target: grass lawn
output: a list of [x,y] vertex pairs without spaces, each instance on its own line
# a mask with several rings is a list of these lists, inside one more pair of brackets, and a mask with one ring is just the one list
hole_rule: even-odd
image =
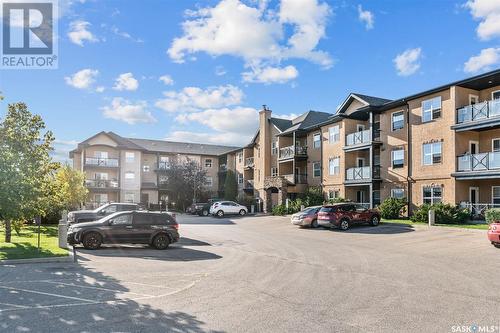
[[[487,230],[488,228],[488,224],[437,224],[434,226],[447,227],[452,227],[468,229],[472,229]],[[416,225],[428,225],[427,223],[415,222],[410,221],[412,220],[406,219],[382,219],[381,223],[395,223],[399,224]]]
[[40,252],[37,247],[37,226],[24,226],[19,237],[13,229],[11,243],[5,243],[5,227],[2,223],[0,226],[0,260],[5,259],[19,259],[43,257],[65,256],[68,255],[68,251],[58,247],[58,226],[41,226],[40,247]]

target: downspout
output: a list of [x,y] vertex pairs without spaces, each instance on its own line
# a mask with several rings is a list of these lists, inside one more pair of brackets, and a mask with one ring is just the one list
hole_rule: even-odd
[[408,102],[406,100],[406,112],[407,134],[408,156],[408,168],[407,181],[408,193],[407,197],[408,205],[408,214],[410,217],[412,210],[412,161],[412,141],[410,117],[410,111]]

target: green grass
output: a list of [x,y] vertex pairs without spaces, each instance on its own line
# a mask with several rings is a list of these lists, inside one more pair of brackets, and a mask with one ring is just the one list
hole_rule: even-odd
[[[487,230],[488,228],[488,224],[436,224],[436,226],[443,227],[452,227],[468,229],[472,229]],[[381,223],[394,223],[398,224],[415,225],[429,225],[426,223],[418,222],[414,222],[408,219],[382,219]]]
[[39,251],[37,247],[37,227],[33,226],[23,227],[23,228],[19,237],[13,229],[11,243],[5,243],[5,226],[0,224],[0,260],[5,259],[20,259],[46,257],[67,256],[69,251],[59,248],[58,243],[58,226],[41,226],[40,247]]

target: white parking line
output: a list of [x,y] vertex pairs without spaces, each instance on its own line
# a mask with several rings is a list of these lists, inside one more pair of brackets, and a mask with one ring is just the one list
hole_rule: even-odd
[[95,301],[76,297],[61,295],[43,292],[30,290],[18,288],[8,287],[4,286],[0,286],[0,288],[10,290],[26,292],[50,296],[55,297],[64,298],[82,301],[92,303],[96,303]]
[[59,282],[47,280],[42,280],[38,282],[60,285],[70,286],[78,288],[96,289],[97,290],[109,291],[117,293],[127,293],[136,295],[141,296],[155,296],[153,295],[137,293],[129,291],[123,291],[115,289],[104,288],[100,287],[87,286],[75,285],[77,284]]

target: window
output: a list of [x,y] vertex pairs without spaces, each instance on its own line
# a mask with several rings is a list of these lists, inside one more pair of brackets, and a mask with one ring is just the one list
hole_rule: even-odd
[[313,162],[313,177],[320,177],[321,175],[321,166],[320,162]]
[[442,159],[442,145],[441,141],[436,143],[432,143],[424,144],[423,147],[423,165],[431,165],[441,163]]
[[492,139],[492,151],[495,152],[500,152],[500,139]]
[[271,167],[271,175],[272,177],[276,177],[278,175],[278,171],[277,167]]
[[98,180],[107,180],[108,178],[108,174],[106,173],[95,173],[95,179]]
[[442,187],[440,186],[426,186],[428,187],[423,187],[423,203],[426,204],[431,204],[440,203],[442,200]]
[[238,154],[238,162],[241,163],[243,162],[243,154],[244,153],[240,152]]
[[340,191],[338,190],[329,190],[328,195],[328,199],[332,200],[333,199],[339,198],[340,196]]
[[95,202],[99,203],[103,203],[108,202],[108,195],[104,193],[105,194],[95,194],[94,199]]
[[244,181],[243,176],[243,174],[238,174],[238,179],[237,177],[238,181],[238,184],[243,184],[243,179]]
[[405,197],[405,193],[404,189],[400,188],[395,188],[391,189],[391,197],[400,199]]
[[132,219],[132,215],[130,214],[124,214],[115,217],[111,219],[113,225],[131,225]]
[[338,157],[334,157],[336,158],[330,158],[329,161],[329,175],[338,175],[340,172],[340,158]]
[[144,165],[143,168],[143,172],[150,172],[150,166],[148,165]]
[[337,125],[332,127],[331,127],[328,129],[329,133],[329,143],[335,143],[340,141],[340,135],[339,126]]
[[498,91],[493,91],[492,94],[492,100],[496,100],[500,99],[500,90]]
[[212,159],[205,159],[205,167],[207,168],[211,168],[212,166]]
[[207,176],[206,179],[206,184],[208,187],[212,187],[213,185],[213,178],[211,176]]
[[404,149],[398,149],[392,151],[392,167],[395,168],[402,168],[404,165]]
[[130,203],[134,203],[135,201],[135,194],[133,193],[125,193],[124,198],[125,202]]
[[399,111],[401,112],[396,112],[392,113],[392,131],[395,131],[403,128],[404,126],[404,115],[403,111]]
[[109,205],[107,206],[101,210],[100,211],[99,213],[103,215],[109,215],[113,213],[117,212],[117,205]]
[[[492,204],[499,205],[500,205],[500,186],[492,186]],[[494,206],[497,207],[499,206]]]
[[135,153],[133,152],[126,152],[125,155],[127,164],[128,163],[133,163],[135,159]]
[[108,152],[96,151],[95,150],[94,155],[96,158],[107,159],[108,157]]
[[314,134],[313,139],[313,148],[315,148],[316,149],[321,147],[321,136],[318,132],[317,134]]
[[272,148],[271,153],[272,155],[276,155],[278,152],[278,145],[276,141],[273,141],[272,144]]
[[125,175],[125,179],[127,179],[131,180],[135,179],[135,173],[133,172],[126,172]]
[[441,96],[437,96],[437,97],[427,100],[423,101],[422,104],[422,122],[428,122],[435,119],[439,118],[441,115]]

